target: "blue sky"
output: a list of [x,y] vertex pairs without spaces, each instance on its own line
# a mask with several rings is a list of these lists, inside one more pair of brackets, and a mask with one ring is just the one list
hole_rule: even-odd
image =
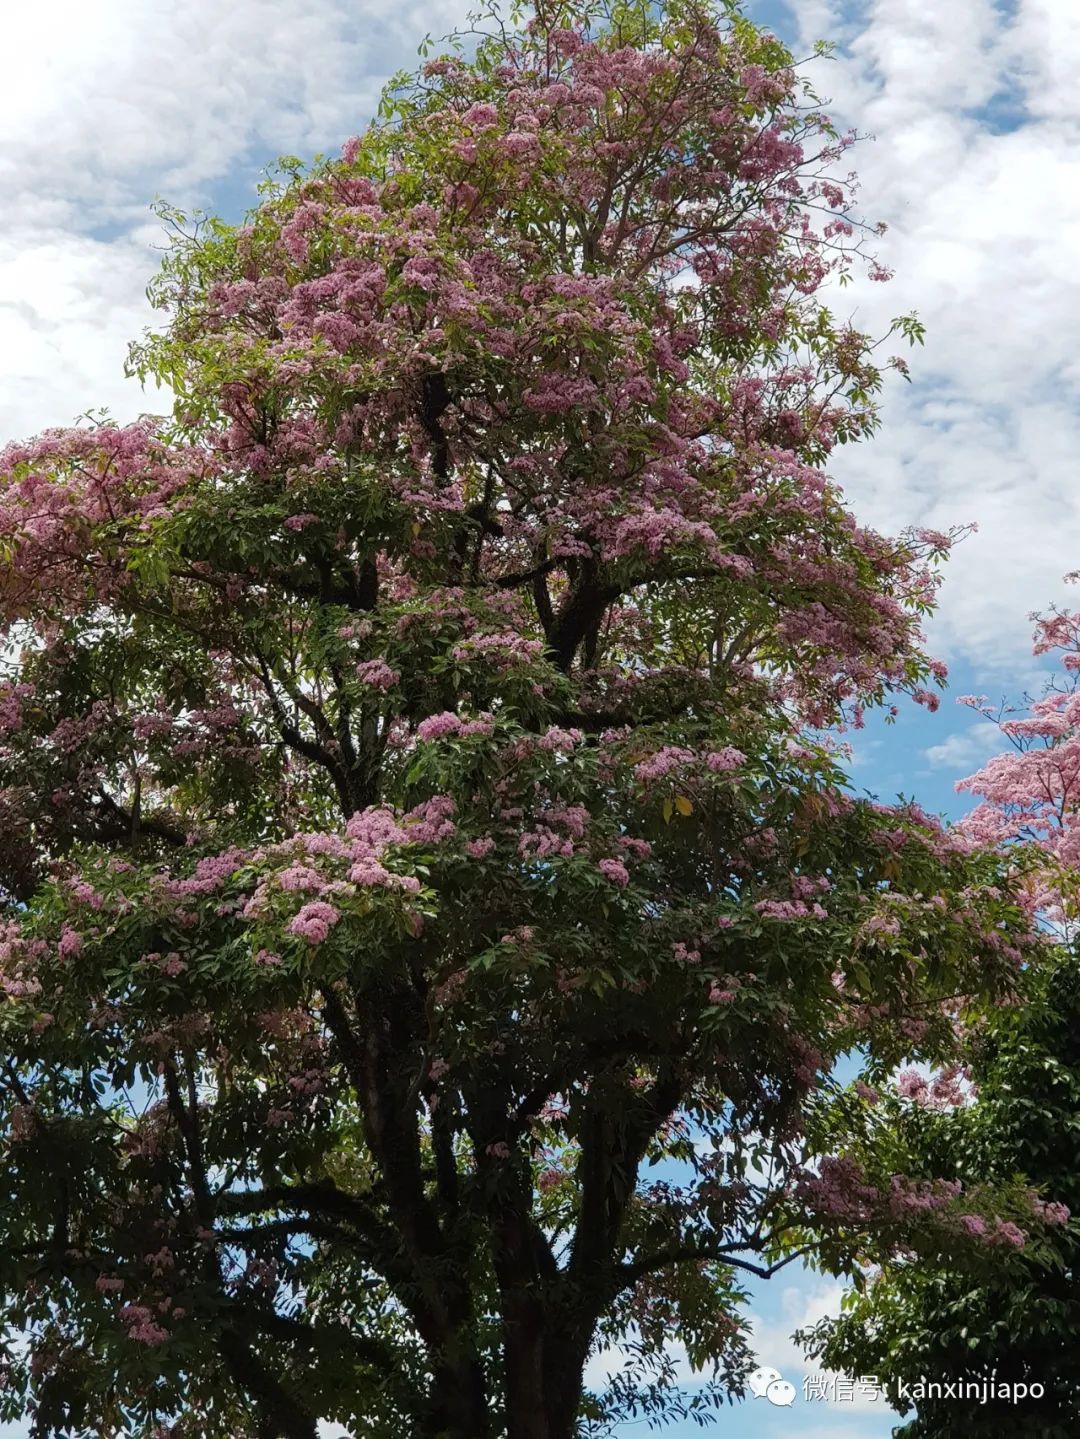
[[[835,296],[835,310],[876,332],[894,315],[916,308],[927,327],[927,347],[912,354],[914,384],[892,383],[878,438],[837,454],[832,468],[862,520],[885,529],[979,523],[951,560],[930,646],[951,665],[952,685],[937,716],[908,706],[892,728],[873,720],[854,740],[853,781],[886,800],[901,792],[955,816],[967,806],[953,784],[994,751],[994,736],[950,696],[982,691],[994,698],[1038,686],[1042,672],[1030,658],[1030,612],[1070,600],[1061,576],[1080,565],[1080,489],[1074,479],[1080,444],[1080,286],[1075,281],[1080,239],[1080,30],[1073,0],[759,0],[747,8],[806,56],[819,37],[840,42],[838,57],[811,71],[835,118],[877,138],[854,151],[864,216],[890,224],[877,252],[897,273],[889,286],[857,285]],[[385,76],[412,60],[423,33],[444,34],[471,8],[462,0],[187,0],[41,0],[6,8],[5,106],[0,121],[0,440],[22,436],[105,404],[121,419],[157,406],[121,376],[126,343],[153,319],[143,296],[161,238],[147,207],[155,195],[236,218],[252,200],[261,167],[276,154],[330,151],[367,122]],[[749,1438],[874,1439],[892,1428],[878,1406],[807,1404],[800,1397],[789,1411],[752,1400],[725,1416],[717,1431]],[[793,1328],[835,1308],[839,1291],[826,1277],[786,1272],[753,1298],[761,1359],[800,1385],[803,1374],[788,1337]]]

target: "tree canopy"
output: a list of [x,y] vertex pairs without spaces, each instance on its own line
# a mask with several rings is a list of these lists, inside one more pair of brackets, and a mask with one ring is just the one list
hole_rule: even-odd
[[[946,1060],[960,1024],[1008,995],[1040,942],[1011,858],[948,831],[912,804],[892,809],[853,798],[826,731],[903,692],[932,707],[943,670],[923,654],[921,630],[948,535],[884,536],[858,524],[823,468],[833,447],[874,430],[875,342],[832,317],[817,291],[862,258],[838,164],[847,149],[778,42],[729,6],[628,7],[585,1],[478,25],[480,30],[389,90],[381,120],[310,169],[286,160],[242,226],[165,212],[175,239],[153,291],[166,322],[132,350],[132,370],[172,388],[172,415],[49,431],[0,455],[2,988],[0,1286],[7,1355],[0,1413],[32,1416],[34,1434],[312,1438],[322,1417],[372,1439],[572,1439],[630,1413],[705,1412],[739,1390],[749,1362],[740,1280],[808,1252],[841,1273],[857,1268],[866,1244],[1007,1267],[1047,1217],[1024,1185],[961,1185],[856,1162],[816,1119],[836,1056],[858,1049],[878,1082],[902,1059]],[[582,1386],[589,1353],[619,1339],[631,1362],[604,1393]],[[664,1345],[672,1324],[711,1382],[680,1397]]]

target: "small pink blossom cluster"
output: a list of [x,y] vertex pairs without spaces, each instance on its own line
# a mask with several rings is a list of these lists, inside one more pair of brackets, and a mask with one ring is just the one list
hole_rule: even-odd
[[362,662],[356,666],[356,674],[359,681],[366,686],[385,692],[394,688],[400,681],[400,673],[392,668],[386,661],[380,658]]
[[65,925],[58,943],[58,952],[62,958],[68,958],[80,953],[83,947],[83,937],[81,933]]
[[898,1087],[901,1094],[928,1108],[942,1110],[961,1107],[969,1102],[974,1096],[975,1088],[965,1067],[957,1062],[946,1066],[926,1080],[914,1069],[905,1070],[899,1077]]
[[625,865],[619,859],[605,858],[598,861],[597,868],[610,882],[621,888],[625,888],[629,883],[630,875]]
[[132,731],[134,738],[142,740],[167,737],[172,734],[175,724],[175,717],[168,710],[160,710],[136,715],[132,723]]
[[454,798],[448,794],[439,794],[418,805],[403,817],[402,827],[409,842],[423,844],[437,844],[454,836],[457,832],[457,824],[450,818],[456,807]]
[[542,751],[557,752],[569,751],[582,742],[583,734],[579,729],[566,729],[552,725],[536,741],[536,747]]
[[502,936],[500,943],[506,945],[525,945],[531,943],[536,935],[533,926],[519,926],[513,931]]
[[1052,1227],[1059,1227],[1068,1223],[1071,1217],[1071,1209],[1063,1203],[1054,1201],[1043,1201],[1037,1195],[1032,1197],[1032,1209],[1037,1219]]
[[828,919],[828,913],[820,903],[806,904],[802,899],[786,900],[765,899],[754,903],[753,908],[762,917],[788,921],[803,918]]
[[899,935],[901,931],[901,924],[899,918],[893,914],[878,913],[871,916],[863,925],[864,933],[871,937],[878,936],[894,937]]
[[818,1172],[801,1175],[797,1185],[798,1193],[818,1212],[843,1221],[858,1223],[879,1223],[883,1221],[902,1221],[937,1214],[947,1220],[964,1191],[959,1181],[939,1180],[920,1181],[901,1175],[893,1175],[884,1190],[869,1181],[862,1166],[849,1156],[828,1156],[819,1161]]
[[219,854],[205,857],[198,861],[192,874],[184,879],[167,881],[164,887],[166,893],[176,897],[210,894],[222,888],[251,859],[251,852],[237,847],[232,847]]
[[451,653],[455,659],[466,662],[481,658],[491,661],[499,668],[509,668],[522,661],[531,662],[543,653],[544,641],[531,639],[512,631],[470,637],[452,647]]
[[276,876],[278,885],[285,892],[303,891],[312,891],[321,892],[325,886],[325,882],[318,872],[309,866],[296,864],[280,871]]
[[634,773],[641,781],[653,781],[664,777],[676,770],[694,762],[695,756],[691,750],[675,746],[667,746],[655,752],[646,759],[639,761],[634,767]]
[[168,1332],[155,1321],[152,1310],[145,1306],[127,1303],[120,1311],[120,1318],[127,1328],[128,1336],[133,1341],[149,1346],[158,1346],[168,1339]]
[[709,988],[708,1001],[711,1005],[728,1005],[734,1002],[737,997],[737,987],[726,986],[714,981]]
[[521,855],[544,859],[556,856],[568,857],[573,855],[575,849],[574,838],[561,833],[553,827],[541,824],[536,830],[528,831],[521,834],[518,844],[518,851]]
[[331,905],[321,901],[316,901],[305,905],[289,923],[288,932],[297,935],[313,945],[323,943],[340,918],[340,912]]
[[36,693],[36,687],[29,683],[6,683],[0,686],[0,733],[14,733],[23,727],[23,706],[25,702],[32,701]]
[[743,752],[732,746],[726,746],[720,750],[708,752],[705,757],[706,766],[710,772],[719,773],[737,769],[746,763],[746,757]]
[[476,720],[464,721],[450,710],[424,718],[416,728],[416,738],[421,742],[432,742],[446,737],[491,736],[494,728],[492,717],[484,714]]

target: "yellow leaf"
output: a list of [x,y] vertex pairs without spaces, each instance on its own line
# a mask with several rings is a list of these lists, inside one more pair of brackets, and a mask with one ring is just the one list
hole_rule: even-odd
[[675,798],[675,807],[681,815],[686,816],[691,815],[693,808],[692,802],[685,796],[680,795]]
[[670,797],[663,802],[663,816],[665,823],[669,823],[672,817],[674,811],[674,807]]

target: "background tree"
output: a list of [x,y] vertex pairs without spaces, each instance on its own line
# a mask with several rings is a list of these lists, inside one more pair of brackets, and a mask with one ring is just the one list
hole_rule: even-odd
[[[1035,654],[1060,653],[1064,674],[1051,679],[1042,696],[1021,709],[991,705],[984,696],[967,696],[961,701],[998,725],[1010,746],[957,786],[982,800],[961,826],[976,841],[1023,849],[1043,861],[1027,866],[1029,901],[1060,941],[1055,954],[1025,975],[1022,1006],[992,1011],[967,1039],[968,1064],[929,1081],[912,1070],[900,1080],[907,1099],[882,1112],[875,1144],[904,1132],[910,1166],[929,1177],[1028,1177],[1038,1183],[1060,1220],[1080,1207],[1075,1151],[1080,1111],[1080,968],[1076,955],[1077,876],[1080,761],[1080,615],[1054,612],[1037,623]],[[979,1281],[932,1262],[917,1266],[888,1264],[838,1323],[819,1325],[813,1343],[833,1367],[881,1376],[893,1386],[898,1379],[982,1379],[993,1375],[1000,1384],[1044,1385],[1045,1394],[1025,1403],[922,1399],[916,1416],[897,1433],[916,1439],[944,1439],[1015,1432],[1059,1439],[1075,1434],[1080,1416],[1080,1370],[1075,1359],[1079,1317],[1075,1273],[1080,1257],[1075,1223],[1063,1232],[1052,1251],[1028,1250],[1020,1271]]]
[[[182,221],[154,294],[169,322],[133,352],[133,368],[172,386],[173,417],[49,432],[0,459],[0,603],[8,674],[0,699],[3,890],[0,1262],[7,1350],[3,1413],[33,1415],[34,1434],[313,1437],[320,1415],[363,1435],[461,1439],[567,1439],[641,1407],[657,1417],[681,1405],[662,1344],[672,1325],[712,1379],[692,1402],[702,1411],[738,1390],[748,1362],[739,1273],[766,1273],[809,1246],[840,1271],[878,1234],[912,1252],[963,1251],[965,1214],[986,1216],[972,1262],[1008,1263],[1012,1234],[1043,1223],[1026,1189],[925,1185],[808,1153],[805,1128],[837,1055],[860,1044],[878,1065],[951,1054],[957,1020],[1010,993],[1036,938],[1002,856],[963,844],[919,811],[853,802],[820,731],[903,689],[933,704],[919,628],[947,536],[884,537],[858,525],[821,469],[832,446],[873,429],[874,347],[813,298],[825,279],[853,263],[847,185],[828,176],[847,147],[794,76],[790,54],[736,11],[667,6],[540,8],[521,29],[488,16],[473,59],[453,50],[389,94],[382,122],[310,172],[288,160],[245,225]],[[634,1366],[603,1396],[582,1390],[589,1351],[614,1337],[629,1342]]]
[[[853,1293],[840,1321],[825,1321],[805,1337],[830,1368],[858,1375],[874,1375],[911,1419],[893,1432],[905,1439],[960,1439],[961,1435],[998,1436],[1006,1432],[1057,1439],[1076,1434],[1080,1407],[1076,1343],[1080,1314],[1075,1278],[1078,1253],[1075,1221],[1061,1231],[1052,1248],[1028,1244],[1018,1265],[1005,1274],[962,1272],[944,1260],[925,1256],[918,1264],[887,1262],[861,1293]],[[961,1105],[956,1075],[927,1080],[913,1070],[901,1080],[909,1098],[897,1104],[882,1100],[874,1146],[887,1134],[890,1148],[902,1133],[907,1166],[926,1180],[1014,1181],[1019,1174],[1038,1183],[1050,1207],[1049,1218],[1064,1223],[1080,1206],[1075,1158],[1080,1106],[1080,974],[1074,953],[1064,949],[1055,964],[1040,967],[1028,987],[1024,1005],[1000,1011],[972,1044],[968,1074],[978,1096]],[[903,1398],[919,1380],[979,1385],[1011,1386],[1006,1390],[987,1389],[988,1397],[919,1397],[914,1406]],[[1037,1397],[1007,1398],[1022,1385],[1025,1397],[1035,1385]],[[985,1221],[972,1214],[967,1224],[977,1232]]]

